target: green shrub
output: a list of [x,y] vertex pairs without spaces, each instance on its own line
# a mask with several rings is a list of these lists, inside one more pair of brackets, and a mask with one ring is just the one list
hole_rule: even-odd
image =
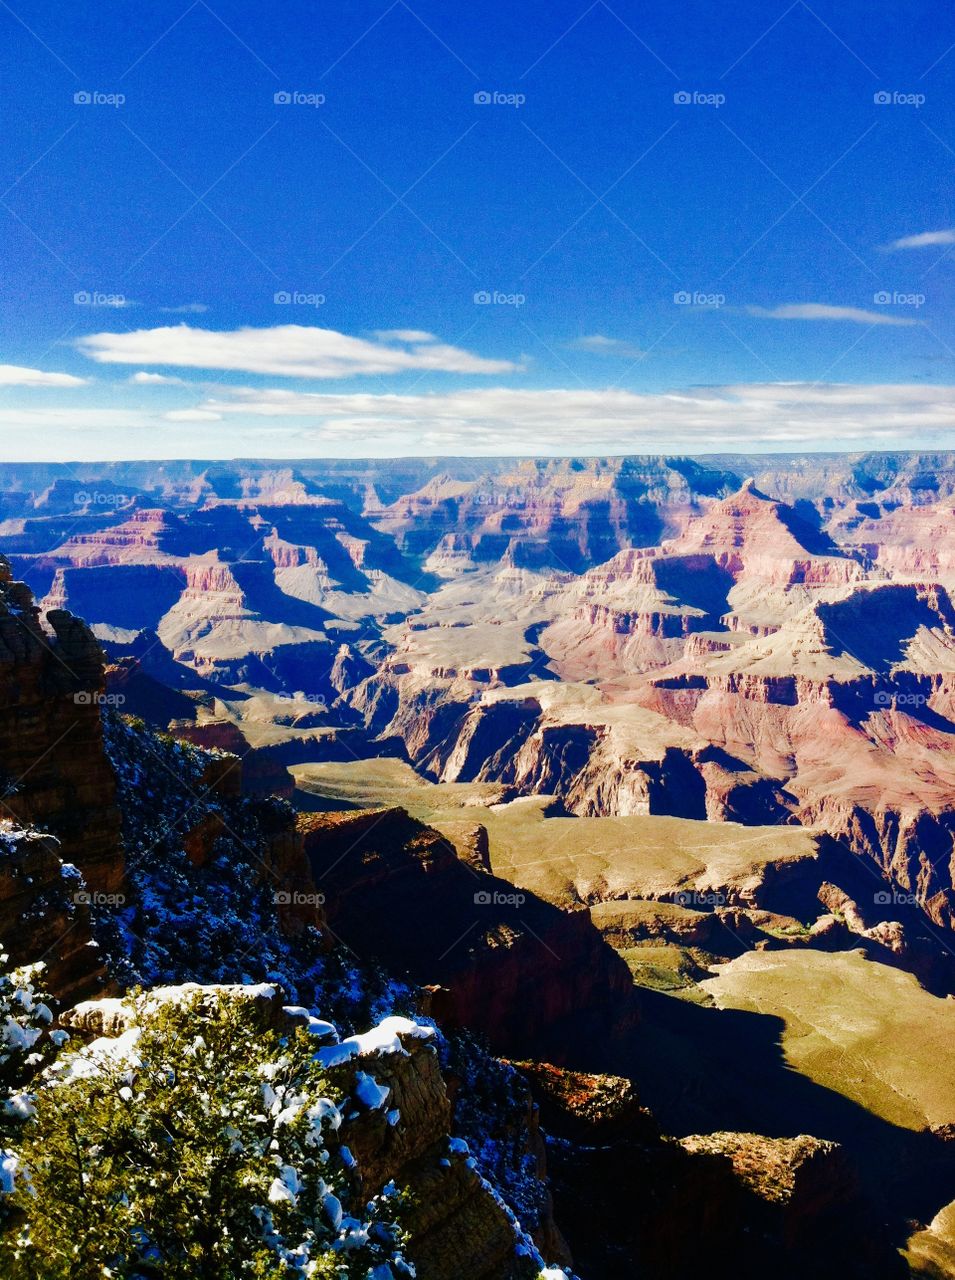
[[413,1274],[401,1257],[402,1234],[395,1221],[402,1198],[391,1188],[362,1210],[362,1222],[343,1213],[349,1192],[347,1167],[338,1154],[336,1130],[341,1118],[332,1086],[314,1060],[314,1044],[302,1030],[286,1036],[264,1027],[245,1001],[224,999],[152,1006],[145,995],[138,998],[140,1023],[118,1039],[62,1055],[35,1096],[35,1117],[24,1126],[18,1156],[25,1172],[11,1198],[22,1219],[0,1244],[0,1273],[21,1280],[91,1280],[95,1277],[276,1280],[289,1277],[398,1277]]

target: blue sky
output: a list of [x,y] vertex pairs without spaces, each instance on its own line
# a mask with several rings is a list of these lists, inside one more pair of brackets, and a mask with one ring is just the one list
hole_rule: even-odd
[[59,6],[20,0],[0,8],[0,71],[7,111],[0,151],[3,288],[0,292],[0,426],[6,458],[545,452],[566,453],[949,446],[955,421],[954,17],[935,4],[698,2],[645,5],[615,0],[452,6],[421,0],[319,6],[296,0],[273,6],[186,0],[134,8],[110,0]]

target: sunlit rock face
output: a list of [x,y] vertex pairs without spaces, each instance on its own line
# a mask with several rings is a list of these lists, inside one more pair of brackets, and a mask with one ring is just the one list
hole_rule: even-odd
[[288,793],[288,765],[397,754],[433,781],[501,783],[519,794],[549,793],[580,816],[659,814],[740,823],[800,823],[825,829],[868,860],[938,926],[952,926],[955,651],[955,459],[945,454],[862,454],[800,457],[489,459],[134,464],[0,468],[0,545],[46,608],[84,615],[114,661],[109,680],[123,679],[129,710],[194,737],[248,744],[247,777]]

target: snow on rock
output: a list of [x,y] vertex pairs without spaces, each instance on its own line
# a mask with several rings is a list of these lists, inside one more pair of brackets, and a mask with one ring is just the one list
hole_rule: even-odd
[[400,1037],[404,1035],[421,1039],[430,1038],[434,1033],[433,1027],[417,1023],[405,1017],[390,1016],[367,1032],[348,1037],[339,1044],[320,1049],[316,1055],[318,1062],[325,1067],[335,1067],[361,1055],[398,1054],[407,1056],[407,1051],[403,1048]]
[[141,1035],[140,1027],[130,1027],[118,1037],[101,1037],[93,1041],[64,1063],[54,1063],[50,1069],[51,1077],[56,1083],[66,1083],[73,1080],[91,1078],[98,1074],[109,1064],[127,1064],[132,1067],[139,1067],[141,1063],[137,1051],[137,1045]]
[[378,1084],[374,1077],[364,1072],[358,1071],[356,1075],[355,1095],[364,1106],[371,1110],[380,1110],[385,1104],[391,1092],[390,1088]]
[[290,1018],[297,1021],[302,1021],[306,1024],[305,1028],[309,1034],[327,1040],[332,1044],[337,1044],[340,1038],[336,1027],[331,1023],[313,1015],[308,1009],[302,1006],[287,1005],[283,1007],[283,1012]]
[[105,1031],[112,1028],[119,1029],[125,1026],[131,1019],[131,1008],[125,997],[105,997],[99,999],[82,1001],[66,1012],[64,1019],[71,1025],[76,1027],[91,1028],[95,1027]]
[[107,997],[80,1002],[62,1015],[61,1020],[70,1027],[104,1035],[119,1035],[135,1023],[169,1005],[181,1006],[200,996],[203,1000],[236,999],[270,1004],[280,996],[280,988],[273,983],[241,984],[201,984],[188,982],[182,984],[153,988],[136,1002],[129,998]]
[[347,1062],[358,1055],[358,1050],[350,1038],[344,1042],[323,1048],[317,1051],[315,1058],[320,1065],[326,1068],[334,1068]]
[[181,984],[154,988],[148,992],[147,1008],[167,1003],[181,1004],[187,1002],[199,993],[215,996],[223,995],[248,1000],[274,1000],[280,992],[278,986],[273,983],[215,984],[202,985],[197,983],[188,982]]

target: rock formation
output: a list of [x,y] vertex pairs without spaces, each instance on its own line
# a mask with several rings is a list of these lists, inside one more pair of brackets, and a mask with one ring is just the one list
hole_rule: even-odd
[[0,842],[5,846],[0,891],[3,901],[0,942],[17,964],[44,956],[57,986],[69,993],[93,992],[105,982],[104,966],[91,936],[89,911],[91,898],[120,903],[126,886],[114,776],[104,753],[101,714],[105,696],[102,652],[84,623],[58,609],[46,615],[46,632],[28,587],[13,580],[8,563],[0,564],[0,686],[3,714],[0,735]]

